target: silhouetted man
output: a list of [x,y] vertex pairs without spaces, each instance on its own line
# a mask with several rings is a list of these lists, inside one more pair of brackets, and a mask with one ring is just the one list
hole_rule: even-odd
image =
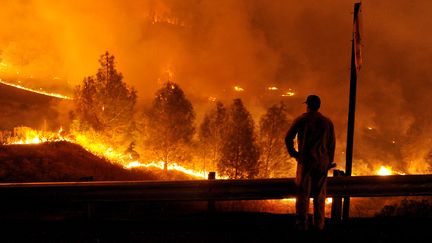
[[[334,127],[332,121],[318,112],[321,102],[319,97],[315,95],[309,95],[305,103],[307,104],[307,112],[295,119],[285,138],[286,147],[291,157],[294,157],[297,161],[297,168],[296,183],[297,187],[296,208],[296,227],[300,230],[307,230],[307,216],[309,205],[309,198],[313,196],[314,216],[314,226],[321,231],[324,227],[326,188],[327,171],[333,166],[335,146],[335,140]],[[297,134],[297,139],[298,151],[294,147],[294,140]]]

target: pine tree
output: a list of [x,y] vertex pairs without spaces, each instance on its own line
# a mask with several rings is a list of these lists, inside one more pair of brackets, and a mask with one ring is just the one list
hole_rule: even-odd
[[228,117],[227,110],[221,102],[217,102],[215,107],[209,112],[205,114],[203,121],[200,126],[199,135],[200,144],[202,148],[204,164],[205,164],[207,157],[211,163],[212,170],[215,170],[217,161],[220,159],[221,154],[221,150],[226,124]]
[[157,157],[165,162],[164,166],[164,170],[167,171],[168,163],[173,160],[181,161],[187,157],[187,153],[185,149],[190,143],[195,131],[194,123],[195,115],[192,104],[186,97],[182,89],[176,84],[172,82],[168,82],[157,92],[151,108],[147,113],[147,130],[148,136],[147,143],[155,153]]
[[269,177],[274,177],[287,176],[291,174],[293,168],[295,168],[295,164],[289,157],[285,147],[284,138],[291,123],[288,118],[285,105],[282,103],[280,104],[271,106],[264,115],[260,118],[260,128],[258,140],[261,149],[260,162],[260,177],[268,178]]
[[226,131],[222,148],[222,155],[218,164],[218,170],[221,175],[234,179],[243,178],[254,178],[258,173],[258,167],[259,151],[255,141],[254,126],[254,122],[250,114],[246,109],[240,99],[235,99],[229,110],[229,118],[227,124]]
[[75,115],[80,124],[80,129],[86,130],[91,129],[105,136],[108,142],[116,144],[130,142],[130,135],[134,127],[134,109],[137,97],[135,89],[128,86],[123,80],[123,75],[116,69],[114,56],[107,52],[99,58],[100,66],[95,76],[86,77],[83,81],[82,85],[77,86],[75,90],[74,102],[76,107],[75,111]]

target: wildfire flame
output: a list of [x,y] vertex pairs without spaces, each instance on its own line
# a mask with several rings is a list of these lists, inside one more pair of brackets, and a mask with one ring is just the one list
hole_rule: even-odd
[[288,88],[288,92],[287,90],[283,95],[282,93],[282,97],[291,97],[295,95],[295,92],[290,88],[289,90]]
[[[131,161],[132,159],[130,155],[117,151],[106,144],[98,141],[94,138],[90,138],[84,134],[74,133],[74,139],[63,136],[63,129],[61,126],[58,132],[37,131],[27,127],[18,127],[14,129],[14,136],[5,145],[22,144],[38,144],[46,142],[67,141],[81,145],[84,149],[100,157],[103,157],[113,162],[119,163],[126,168],[129,169],[138,167],[164,169],[164,161],[157,162],[153,161],[145,163],[138,161]],[[168,170],[175,170],[194,177],[202,179],[206,179],[206,171],[198,171],[186,168],[174,162],[168,164]],[[227,179],[222,177],[216,177],[219,179]]]
[[178,18],[173,16],[168,15],[170,14],[164,13],[154,12],[153,14],[149,16],[150,20],[152,24],[164,23],[166,24],[173,25],[181,27],[188,27],[185,22]]
[[281,95],[284,97],[290,97],[295,95],[295,93],[291,91],[289,91],[284,94]]
[[244,91],[244,89],[238,86],[235,86],[234,89],[235,91],[240,92]]
[[377,174],[382,176],[391,175],[392,173],[391,169],[390,167],[382,166],[381,166],[379,170],[378,169]]
[[[66,136],[61,126],[57,132],[41,131],[34,130],[28,127],[15,127],[13,133],[14,135],[6,140],[6,145],[13,144],[36,144],[46,142],[63,141],[67,141],[78,144],[88,151],[100,157],[103,157],[109,160],[120,164],[128,169],[140,167],[147,168],[156,168],[162,170],[164,169],[164,161],[156,161],[144,162],[135,160],[130,154],[118,151],[112,147],[103,142],[98,140],[97,136],[93,136],[86,134],[76,132],[72,132],[71,136]],[[181,172],[188,175],[201,179],[206,179],[206,171],[201,170],[201,171],[187,168],[175,162],[172,162],[167,165],[167,169]],[[374,174],[382,176],[393,175],[405,175],[405,173],[395,170],[389,166],[381,165]],[[226,177],[222,177],[218,176],[217,179],[229,179]],[[294,199],[285,199],[289,201]],[[331,199],[327,199],[329,202]]]
[[405,175],[405,173],[393,170],[392,167],[388,166],[382,166],[377,170],[376,174],[381,176],[396,175],[394,174],[401,175]]
[[[186,168],[176,163],[169,163],[168,166],[168,170],[173,170],[182,172],[188,175],[190,175],[198,178],[207,179],[206,174],[204,171],[196,171],[189,169]],[[147,168],[151,167],[156,168],[163,170],[164,168],[164,161],[161,161],[157,162],[153,161],[148,163],[142,163],[138,161],[133,161],[126,165],[125,167],[129,169],[133,168],[142,167]]]
[[28,91],[44,95],[54,97],[63,99],[72,100],[72,98],[67,96],[55,93],[52,93],[39,90],[30,89],[20,85],[8,83],[9,82],[5,82],[1,79],[0,78],[0,83],[6,85],[17,88],[19,89]]
[[32,129],[28,127],[17,127],[15,128],[14,129],[14,136],[10,137],[6,145],[21,144],[37,144],[45,142],[66,141],[70,141],[66,138],[62,136],[63,129],[61,126],[58,132],[42,131],[37,131]]
[[[296,198],[285,198],[281,200],[284,202],[290,203],[294,203],[296,202]],[[331,197],[327,198],[326,197],[325,204],[331,204],[333,199],[334,198],[329,198]],[[313,200],[311,197],[310,201],[312,204],[312,200]]]

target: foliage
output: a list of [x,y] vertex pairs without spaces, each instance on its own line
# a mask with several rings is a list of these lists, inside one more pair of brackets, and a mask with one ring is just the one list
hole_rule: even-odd
[[107,52],[99,58],[100,66],[95,76],[91,76],[84,78],[83,83],[76,88],[75,93],[74,100],[76,108],[74,112],[79,125],[77,129],[84,130],[94,130],[105,137],[107,141],[117,145],[130,143],[132,131],[134,130],[134,121],[133,116],[137,97],[135,89],[127,86],[123,79],[123,75],[116,70],[114,56]]
[[261,151],[259,165],[260,163],[260,177],[266,178],[271,177],[293,176],[293,168],[295,168],[295,164],[288,154],[285,147],[284,138],[291,123],[288,119],[285,105],[283,103],[271,106],[264,115],[260,118],[260,127],[258,141]]
[[229,118],[227,123],[226,130],[222,147],[222,155],[218,164],[218,170],[221,175],[234,179],[241,178],[254,178],[258,173],[258,167],[259,151],[255,140],[254,127],[254,122],[249,112],[248,112],[240,99],[235,99],[229,110]]
[[200,126],[199,131],[199,138],[201,150],[203,154],[203,160],[204,162],[208,159],[211,164],[210,166],[212,171],[216,171],[216,162],[220,159],[221,155],[221,148],[223,143],[225,128],[226,130],[226,124],[228,117],[227,110],[221,102],[217,102],[214,108],[205,114],[203,121]]
[[432,173],[432,148],[427,154],[425,157],[425,160],[428,165],[427,172],[425,173],[430,173],[428,174]]
[[147,113],[147,125],[146,132],[148,135],[147,144],[155,154],[157,158],[164,161],[166,170],[169,161],[175,161],[180,162],[191,158],[188,152],[188,148],[195,132],[194,122],[195,116],[191,102],[186,97],[182,89],[176,83],[170,82],[166,82],[162,88],[157,91],[152,106]]

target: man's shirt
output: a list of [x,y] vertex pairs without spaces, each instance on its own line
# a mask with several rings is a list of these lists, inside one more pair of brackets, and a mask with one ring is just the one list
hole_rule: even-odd
[[[312,111],[305,113],[295,119],[286,136],[285,141],[289,154],[293,157],[297,159],[298,163],[305,167],[310,169],[314,168],[324,172],[326,172],[334,159],[335,145],[335,138],[334,127],[332,121],[317,111]],[[298,151],[295,150],[294,145],[294,141],[296,134],[298,141]]]

